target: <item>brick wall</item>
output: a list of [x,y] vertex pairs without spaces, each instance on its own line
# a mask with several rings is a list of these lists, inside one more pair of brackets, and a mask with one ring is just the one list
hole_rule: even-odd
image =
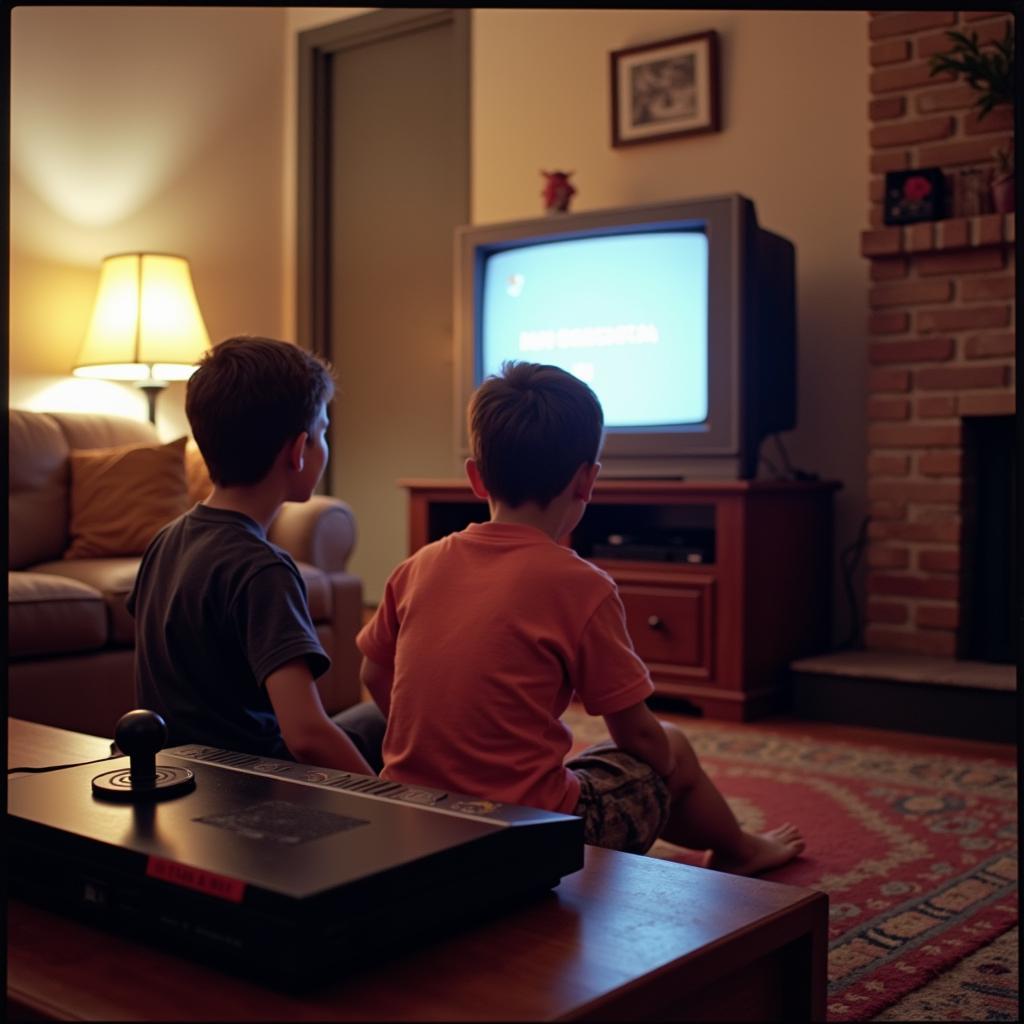
[[987,214],[885,228],[882,207],[885,171],[939,166],[949,178],[967,167],[994,168],[994,148],[1013,149],[1012,110],[1001,106],[980,122],[973,106],[978,94],[949,73],[929,77],[929,55],[949,49],[946,30],[976,31],[982,40],[1001,38],[1009,13],[974,11],[878,11],[869,20],[870,100],[870,146],[869,229],[862,234],[861,249],[870,266],[868,329],[868,510],[870,514],[865,645],[870,649],[955,657],[960,653],[963,462],[962,417],[1014,414],[1014,215]]

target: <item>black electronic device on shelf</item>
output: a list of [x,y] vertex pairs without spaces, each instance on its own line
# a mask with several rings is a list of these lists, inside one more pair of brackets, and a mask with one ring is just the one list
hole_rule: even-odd
[[654,529],[630,533],[613,533],[593,542],[589,555],[595,559],[666,562],[700,565],[714,563],[714,530],[671,531]]
[[458,923],[544,892],[583,866],[582,822],[579,818],[333,770],[195,745],[160,750],[140,712],[135,712],[134,733],[119,727],[117,742],[129,757],[8,779],[8,844],[10,894],[216,962],[276,985],[294,987],[331,980],[373,955],[390,954],[414,941],[434,937]]

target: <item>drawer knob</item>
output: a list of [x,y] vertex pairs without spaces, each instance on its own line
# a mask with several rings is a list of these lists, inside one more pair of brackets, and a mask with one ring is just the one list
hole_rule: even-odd
[[659,630],[664,628],[664,624],[658,615],[653,614],[648,617],[647,622],[650,629],[655,630]]

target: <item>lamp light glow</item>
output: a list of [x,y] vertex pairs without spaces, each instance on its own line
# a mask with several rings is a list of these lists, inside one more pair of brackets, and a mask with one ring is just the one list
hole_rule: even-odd
[[148,392],[151,421],[155,421],[155,394],[171,380],[187,380],[194,371],[195,365],[211,345],[195,294],[188,261],[182,256],[154,253],[127,253],[105,257],[101,267],[100,283],[90,322],[72,372],[78,377],[133,381]]

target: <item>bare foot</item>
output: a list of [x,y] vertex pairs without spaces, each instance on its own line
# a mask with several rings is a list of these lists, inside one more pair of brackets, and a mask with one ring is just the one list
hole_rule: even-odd
[[704,862],[706,866],[713,869],[741,875],[752,875],[781,866],[798,856],[806,847],[801,833],[795,826],[786,823],[763,834],[743,833],[745,849],[737,856],[729,856],[711,851]]

